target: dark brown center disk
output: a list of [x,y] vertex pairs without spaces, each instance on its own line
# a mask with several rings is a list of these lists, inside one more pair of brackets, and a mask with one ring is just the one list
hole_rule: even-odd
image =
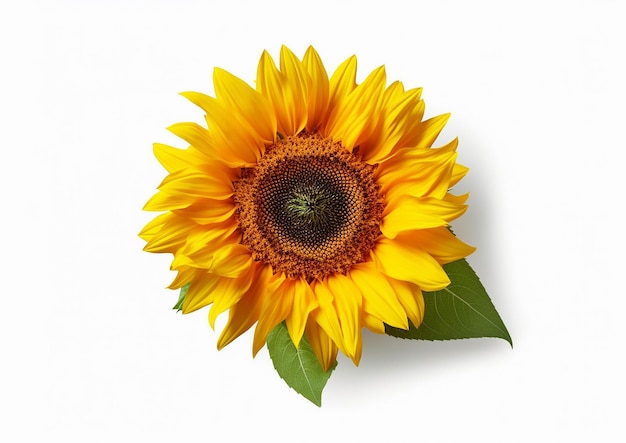
[[239,226],[242,232],[242,242],[249,246],[254,258],[272,266],[274,272],[284,272],[292,278],[304,277],[309,281],[322,278],[333,273],[345,273],[354,264],[365,260],[379,235],[384,204],[373,175],[375,167],[360,160],[358,156],[347,151],[338,143],[314,133],[303,133],[277,142],[268,148],[256,167],[242,170],[241,179],[234,183]]

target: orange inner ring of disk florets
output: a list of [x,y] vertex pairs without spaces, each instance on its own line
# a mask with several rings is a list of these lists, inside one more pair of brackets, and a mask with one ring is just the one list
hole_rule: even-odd
[[315,133],[302,133],[280,140],[268,147],[256,167],[242,169],[241,178],[234,183],[238,222],[242,233],[242,243],[249,247],[255,260],[260,260],[272,266],[274,272],[283,272],[291,278],[321,279],[331,273],[344,273],[354,264],[365,260],[380,234],[380,226],[384,204],[374,177],[375,166],[365,163],[355,154],[348,151],[339,143]]

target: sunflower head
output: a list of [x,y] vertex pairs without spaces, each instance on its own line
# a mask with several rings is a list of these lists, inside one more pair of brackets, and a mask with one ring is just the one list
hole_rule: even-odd
[[335,273],[346,273],[353,264],[366,260],[380,233],[380,225],[384,203],[374,178],[375,167],[364,162],[357,156],[344,149],[341,144],[314,132],[290,136],[273,144],[254,168],[243,169],[240,180],[234,183],[234,195],[239,225],[242,232],[242,243],[249,247],[254,259],[270,264],[275,272],[283,272],[290,278],[304,278],[308,283]]
[[316,51],[311,46],[300,61],[287,47],[281,47],[279,67],[267,52],[263,52],[258,67],[255,89],[223,69],[214,70],[215,97],[190,92],[182,94],[205,111],[206,125],[179,122],[168,129],[190,144],[185,150],[155,143],[155,155],[169,173],[143,209],[162,212],[141,231],[147,251],[173,253],[172,268],[178,273],[170,288],[189,287],[181,310],[186,314],[210,304],[209,321],[213,327],[218,315],[228,310],[229,318],[217,344],[221,348],[254,325],[254,354],[263,346],[270,331],[284,321],[295,347],[305,335],[325,370],[333,365],[339,349],[357,364],[361,354],[361,329],[365,327],[382,334],[386,325],[401,328],[421,324],[424,312],[423,292],[444,289],[450,282],[441,265],[467,256],[475,249],[458,240],[449,230],[449,223],[465,212],[467,195],[457,196],[448,192],[468,171],[456,162],[456,140],[436,149],[432,146],[448,118],[448,114],[425,120],[421,89],[405,89],[399,81],[387,86],[384,66],[372,71],[360,85],[356,81],[356,57],[350,57],[329,77]]

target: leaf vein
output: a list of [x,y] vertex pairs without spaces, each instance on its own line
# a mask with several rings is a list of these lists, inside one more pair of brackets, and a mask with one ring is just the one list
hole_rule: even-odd
[[506,331],[505,331],[490,319],[486,317],[486,316],[476,309],[469,303],[452,291],[447,288],[444,288],[444,290],[454,296],[454,297],[462,302],[475,312],[477,314],[497,329],[503,333],[508,335]]

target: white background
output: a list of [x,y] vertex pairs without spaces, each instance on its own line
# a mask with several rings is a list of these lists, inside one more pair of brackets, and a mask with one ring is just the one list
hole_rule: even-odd
[[[624,420],[624,268],[623,165],[626,92],[624,1],[480,1],[438,2],[154,1],[0,2],[0,205],[1,209],[0,440],[83,442],[116,441],[182,442],[193,441],[422,441],[426,442],[617,441],[625,438]],[[379,64],[386,64],[389,81],[402,80],[407,87],[423,86],[428,116],[453,112],[440,143],[459,135],[459,160],[472,169],[457,190],[472,192],[469,212],[455,224],[455,233],[479,249],[470,259],[514,338],[513,350],[504,340],[484,339],[433,343],[411,342],[365,333],[362,363],[357,369],[343,357],[325,389],[321,410],[289,389],[276,374],[264,349],[252,360],[250,333],[218,353],[215,346],[219,332],[209,328],[205,310],[185,317],[170,310],[178,295],[163,288],[171,281],[170,256],[144,253],[137,232],[154,215],[140,211],[165,174],[153,157],[151,145],[156,141],[185,146],[164,129],[177,121],[202,121],[202,113],[176,93],[189,89],[212,93],[212,68],[218,65],[252,83],[262,49],[277,57],[283,42],[301,56],[310,43],[318,49],[329,72],[352,53],[359,57],[359,82]]]

